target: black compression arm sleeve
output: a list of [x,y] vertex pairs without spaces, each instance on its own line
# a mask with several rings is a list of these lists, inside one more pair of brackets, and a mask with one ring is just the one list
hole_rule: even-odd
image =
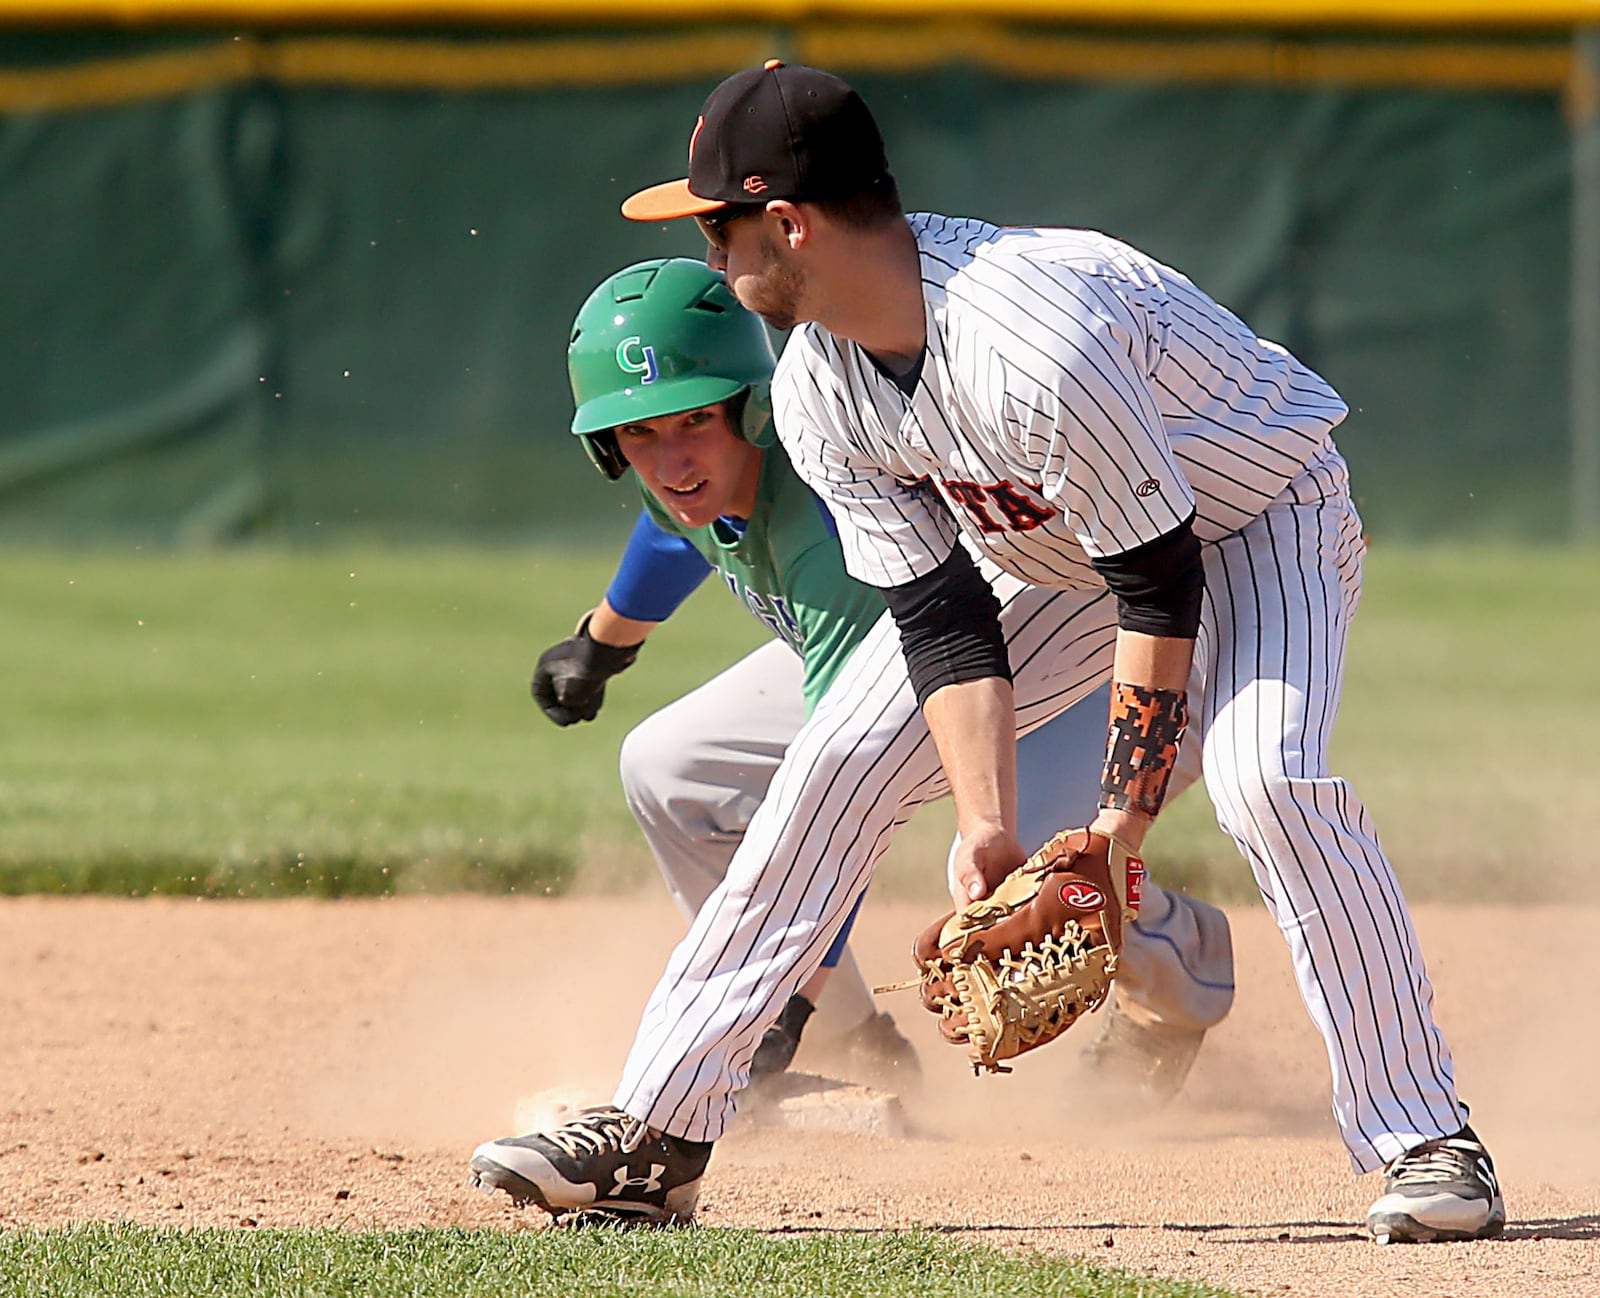
[[1205,581],[1199,543],[1192,530],[1193,515],[1164,536],[1121,554],[1090,560],[1118,600],[1118,628],[1160,637],[1193,639],[1198,631]]
[[1000,604],[992,589],[983,579],[966,549],[957,543],[949,556],[936,570],[905,584],[882,591],[899,630],[908,671],[920,706],[940,687],[972,680],[996,677],[1011,681],[1009,658],[999,619]]

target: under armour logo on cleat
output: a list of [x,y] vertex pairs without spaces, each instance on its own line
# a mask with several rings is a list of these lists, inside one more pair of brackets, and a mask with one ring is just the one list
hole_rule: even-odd
[[647,1193],[653,1193],[662,1189],[660,1177],[666,1169],[664,1165],[651,1164],[648,1175],[635,1178],[627,1176],[628,1170],[625,1166],[614,1171],[615,1183],[611,1194],[621,1194],[624,1190],[635,1189]]

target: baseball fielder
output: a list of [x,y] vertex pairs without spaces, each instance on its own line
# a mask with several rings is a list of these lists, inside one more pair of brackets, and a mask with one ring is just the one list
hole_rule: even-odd
[[[1001,229],[980,221],[903,213],[876,125],[862,100],[836,76],[775,61],[727,79],[708,99],[692,136],[690,177],[634,195],[623,212],[642,221],[695,215],[740,302],[792,334],[772,386],[779,434],[798,471],[834,511],[849,572],[884,591],[958,812],[957,903],[980,897],[1023,860],[1013,812],[1015,726],[1086,689],[1077,646],[1090,642],[1112,662],[1113,696],[1100,807],[1089,826],[1091,843],[1138,846],[1164,798],[1180,739],[1192,721],[1219,821],[1241,850],[1289,946],[1300,991],[1330,1057],[1335,1117],[1356,1171],[1387,1170],[1367,1225],[1379,1242],[1477,1238],[1499,1232],[1506,1215],[1492,1163],[1455,1090],[1450,1052],[1432,1017],[1432,992],[1399,884],[1356,793],[1327,766],[1348,626],[1359,596],[1363,540],[1332,431],[1347,412],[1335,390],[1281,347],[1260,338],[1176,271],[1109,237],[1081,230]],[[617,1101],[648,1128],[702,1140],[714,1135],[722,1100],[705,1069],[716,1053],[653,1028],[652,1012],[710,1025],[728,966],[715,952],[762,941],[773,925],[730,904],[704,925],[652,1005]],[[981,580],[966,546],[1035,592],[1074,602],[1071,644],[1037,643],[1013,612],[1030,601]]]
[[[623,746],[623,778],[631,804],[676,897],[698,926],[725,922],[732,906],[766,914],[774,926],[764,945],[739,952],[740,971],[719,990],[733,1023],[713,1043],[726,1105],[765,1054],[786,1066],[826,968],[839,956],[872,862],[917,804],[942,790],[937,767],[880,594],[847,576],[831,519],[767,436],[765,395],[771,361],[760,320],[739,308],[720,276],[699,262],[671,260],[633,266],[602,283],[578,315],[569,354],[579,433],[592,460],[613,479],[631,465],[642,482],[646,510],[606,596],[570,639],[545,652],[535,676],[534,695],[551,718],[563,725],[597,716],[608,679],[632,663],[645,636],[678,605],[711,566],[778,638],[637,728]],[[1145,1090],[1158,1098],[1179,1086],[1203,1031],[1226,1014],[1233,992],[1226,919],[1206,904],[1151,887],[1142,920],[1125,947],[1124,1011],[1104,1054],[1131,1053]],[[626,1114],[602,1110],[553,1133],[486,1143],[473,1157],[478,1182],[558,1211],[599,1205],[654,1218],[688,1216],[705,1158],[656,1140],[622,1150]],[[1091,798],[1070,799],[1075,784],[1091,788],[1104,748],[1103,696],[1098,711],[1069,717],[1024,739],[1024,833],[1041,841],[1067,816],[1089,815]],[[1070,642],[1072,633],[1048,612],[1054,598],[994,574],[1018,600],[1018,617],[1037,616],[1036,638]],[[857,1031],[881,1022],[848,962],[832,984],[845,984]],[[906,783],[899,751],[908,742],[920,751],[905,794],[884,800],[876,790]],[[1104,673],[1102,643],[1080,648],[1086,690]],[[819,807],[841,837],[836,847],[810,841]],[[667,1029],[691,1043],[701,1028]]]

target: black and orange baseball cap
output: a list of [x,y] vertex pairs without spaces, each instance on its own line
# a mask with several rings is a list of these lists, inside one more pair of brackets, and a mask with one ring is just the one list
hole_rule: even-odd
[[813,201],[844,197],[863,192],[890,175],[879,127],[859,95],[845,81],[823,70],[774,60],[727,78],[706,99],[689,143],[689,177],[653,186],[630,196],[622,205],[623,216],[636,221],[656,221],[711,213],[731,204],[763,203],[775,199]]

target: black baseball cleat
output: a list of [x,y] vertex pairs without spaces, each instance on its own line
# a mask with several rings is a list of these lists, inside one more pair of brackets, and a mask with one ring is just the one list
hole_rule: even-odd
[[1468,1125],[1452,1136],[1437,1138],[1410,1149],[1391,1162],[1385,1170],[1385,1193],[1370,1206],[1367,1227],[1377,1243],[1422,1243],[1473,1240],[1498,1235],[1505,1224],[1505,1208],[1490,1154]]
[[922,1073],[915,1046],[899,1031],[890,1014],[880,1012],[871,1016],[849,1034],[844,1043],[845,1065],[850,1075],[878,1088],[892,1092],[913,1093],[920,1087]]
[[777,1019],[765,1032],[751,1060],[748,1083],[759,1090],[771,1087],[774,1081],[787,1071],[798,1048],[804,1028],[816,1008],[804,997],[798,994],[790,997]]
[[701,1180],[713,1147],[712,1143],[688,1141],[653,1130],[615,1107],[584,1109],[577,1118],[549,1132],[485,1142],[475,1150],[470,1163],[472,1183],[485,1192],[505,1191],[517,1205],[536,1204],[558,1219],[653,1225],[687,1224],[693,1220]]
[[1205,1030],[1166,1023],[1145,1012],[1129,1010],[1115,994],[1103,1015],[1100,1031],[1081,1053],[1078,1064],[1085,1078],[1122,1096],[1139,1096],[1147,1109],[1166,1105],[1182,1090],[1206,1034]]
[[[894,1092],[916,1089],[922,1074],[915,1048],[898,1030],[890,1015],[876,1012],[825,1049],[851,1079]],[[790,998],[776,1021],[765,1032],[752,1059],[748,1082],[756,1099],[780,1098],[787,1092],[785,1078],[815,1006],[798,993]]]

